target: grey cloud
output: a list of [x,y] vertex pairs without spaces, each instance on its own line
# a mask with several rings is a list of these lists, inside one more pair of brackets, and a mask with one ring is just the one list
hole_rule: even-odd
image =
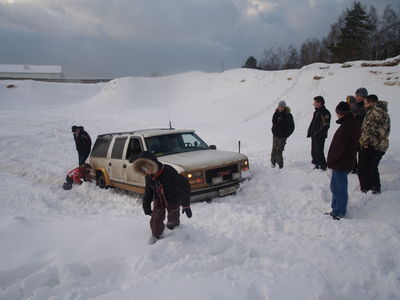
[[[285,47],[291,44],[298,45],[307,38],[320,38],[328,33],[331,23],[335,22],[341,12],[352,4],[352,0],[283,0],[279,1],[247,0],[82,0],[59,1],[42,0],[17,2],[12,5],[6,5],[4,1],[0,0],[0,63],[25,63],[62,64],[66,74],[71,76],[86,75],[111,76],[148,75],[152,72],[166,73],[191,70],[220,71],[223,62],[226,69],[240,67],[249,55],[259,56],[268,46]],[[399,0],[372,0],[364,3],[373,4],[380,11],[386,3],[395,3]]]

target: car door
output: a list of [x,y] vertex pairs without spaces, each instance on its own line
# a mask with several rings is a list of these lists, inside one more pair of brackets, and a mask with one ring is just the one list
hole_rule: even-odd
[[125,159],[127,167],[123,170],[125,182],[131,185],[136,186],[144,186],[145,183],[144,176],[134,171],[133,167],[133,163],[135,159],[139,157],[139,156],[143,151],[143,145],[141,139],[138,137],[131,137],[129,140],[128,147],[126,153]]
[[127,137],[118,137],[116,138],[115,138],[109,162],[109,170],[110,180],[112,181],[121,182],[119,183],[124,182],[124,174],[123,170],[126,168],[126,164],[125,160],[123,156],[126,145]]

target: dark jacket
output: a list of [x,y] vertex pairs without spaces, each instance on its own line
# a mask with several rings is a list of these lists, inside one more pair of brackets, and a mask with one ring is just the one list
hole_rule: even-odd
[[356,155],[359,144],[358,142],[361,134],[361,129],[358,123],[353,114],[349,112],[343,117],[336,121],[336,123],[341,124],[335,133],[333,138],[328,152],[327,161],[327,167],[333,169],[343,171],[352,171],[356,164]]
[[359,126],[361,126],[365,117],[366,111],[365,107],[364,106],[364,102],[354,102],[351,106],[351,111],[355,114],[355,118],[356,120],[359,124]]
[[286,107],[284,111],[280,112],[277,108],[273,116],[272,121],[272,125],[273,123],[272,129],[271,129],[274,136],[281,138],[288,138],[293,132],[295,127],[293,117],[290,111],[290,107]]
[[83,129],[85,128],[81,126],[77,128],[81,129],[80,130],[80,132],[78,136],[75,136],[74,134],[74,138],[76,145],[76,149],[79,154],[86,153],[90,153],[91,149],[92,142],[90,137],[88,133]]
[[323,139],[327,138],[327,133],[330,126],[330,122],[331,116],[330,112],[323,106],[319,107],[321,108],[315,109],[313,116],[313,118],[308,129],[307,133],[307,137],[317,138],[319,139]]
[[143,198],[143,208],[150,208],[151,202],[154,200],[160,200],[159,191],[161,185],[167,204],[180,205],[187,208],[190,204],[191,188],[187,178],[180,174],[172,167],[160,162],[150,152],[144,152],[145,155],[140,158],[148,159],[154,161],[158,166],[158,173],[154,176],[145,175],[145,192]]

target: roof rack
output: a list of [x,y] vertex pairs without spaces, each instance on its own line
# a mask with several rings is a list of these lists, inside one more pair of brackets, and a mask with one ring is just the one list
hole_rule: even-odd
[[121,135],[126,134],[130,134],[139,133],[145,131],[165,130],[175,130],[175,128],[151,128],[149,129],[143,129],[132,131],[122,132],[118,132],[102,134],[98,135],[98,137],[108,136]]

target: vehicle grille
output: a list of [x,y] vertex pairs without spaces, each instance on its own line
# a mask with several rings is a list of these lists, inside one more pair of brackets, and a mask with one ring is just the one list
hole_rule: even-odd
[[206,182],[209,184],[213,183],[212,182],[212,178],[221,176],[223,177],[223,181],[227,181],[232,180],[232,174],[238,172],[238,164],[234,164],[234,165],[225,166],[225,167],[208,170],[207,169],[205,173],[206,175]]

